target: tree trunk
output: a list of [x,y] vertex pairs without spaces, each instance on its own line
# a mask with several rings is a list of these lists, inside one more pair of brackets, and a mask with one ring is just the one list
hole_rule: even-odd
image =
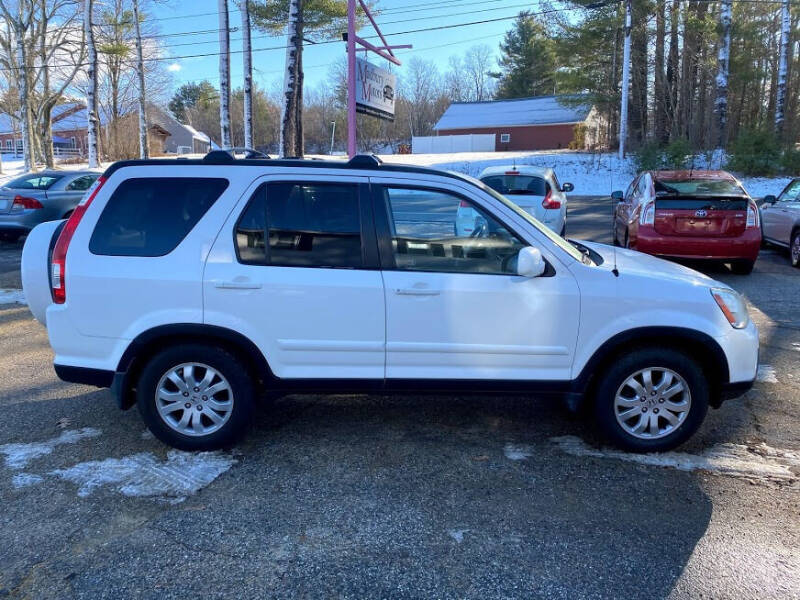
[[95,168],[99,167],[98,150],[99,125],[97,114],[97,90],[98,86],[97,73],[97,55],[92,26],[93,0],[85,0],[84,13],[85,40],[88,52],[88,61],[87,76],[88,80],[87,99],[88,128],[87,133],[88,158],[89,168]]
[[243,0],[240,9],[241,15],[243,39],[243,77],[244,81],[243,94],[244,146],[248,148],[254,148],[253,133],[252,83],[252,59],[251,36],[251,26],[249,10],[249,0]]
[[220,57],[219,58],[220,86],[220,123],[221,143],[222,147],[228,149],[232,148],[231,133],[230,104],[230,50],[229,27],[229,16],[227,4],[227,0],[218,0]]
[[787,93],[787,81],[788,59],[790,28],[790,17],[789,0],[783,0],[781,14],[781,26],[780,53],[775,111],[775,130],[778,137],[781,142],[783,141],[784,131],[786,99]]
[[625,154],[625,144],[627,136],[628,112],[628,101],[630,77],[631,26],[632,24],[632,0],[626,0],[625,5],[625,34],[623,52],[622,75],[621,102],[619,130],[619,158],[624,160]]
[[284,98],[281,122],[280,149],[281,155],[285,157],[302,157],[304,153],[303,146],[302,113],[302,90],[303,86],[302,53],[303,20],[302,15],[302,0],[290,0],[289,11],[289,19],[287,25],[287,37],[286,60],[284,79]]
[[136,68],[139,86],[138,93],[138,109],[140,158],[145,159],[149,158],[149,150],[148,129],[146,111],[146,98],[145,75],[143,57],[142,42],[140,26],[139,4],[138,0],[133,0],[134,21],[136,41],[137,59],[137,64]]
[[632,28],[631,39],[631,88],[630,135],[639,144],[643,143],[647,137],[648,129],[648,34],[646,23],[648,14],[646,6],[641,2],[636,2],[632,8],[632,20],[637,25]]
[[718,69],[716,79],[716,95],[714,112],[715,112],[717,132],[716,139],[716,149],[722,150],[726,145],[728,101],[728,86],[730,51],[730,40],[732,0],[722,0],[720,4],[720,38],[718,56]]
[[28,95],[29,91],[28,86],[29,81],[24,38],[25,34],[25,28],[23,24],[23,4],[20,0],[18,4],[18,15],[19,19],[16,24],[16,43],[17,65],[20,72],[18,79],[18,90],[20,105],[20,112],[21,136],[23,144],[23,151],[24,167],[26,171],[35,170],[35,162],[33,156],[31,111],[29,106]]
[[676,126],[676,114],[677,108],[679,83],[678,76],[679,60],[678,47],[679,39],[678,34],[680,14],[680,0],[673,0],[670,12],[670,46],[667,65],[666,84],[668,88],[668,101],[666,106],[665,125],[665,134],[668,140],[670,135],[677,135]]
[[654,136],[656,140],[663,143],[667,141],[666,117],[667,91],[665,76],[665,39],[666,35],[665,12],[666,0],[657,0],[656,7],[656,31],[654,65],[654,106],[655,110],[654,119]]

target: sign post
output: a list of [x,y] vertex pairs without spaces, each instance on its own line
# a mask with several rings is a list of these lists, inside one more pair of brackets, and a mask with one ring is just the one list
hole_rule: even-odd
[[[394,55],[393,50],[411,48],[411,45],[389,45],[363,0],[348,0],[348,30],[346,35],[348,64],[347,81],[347,101],[348,139],[347,145],[348,155],[352,158],[356,153],[356,112],[394,120],[396,77],[387,71],[371,65],[367,61],[356,57],[356,43],[367,53],[371,51],[388,61],[398,66],[402,64]],[[356,2],[358,2],[380,39],[382,46],[375,46],[356,35]]]

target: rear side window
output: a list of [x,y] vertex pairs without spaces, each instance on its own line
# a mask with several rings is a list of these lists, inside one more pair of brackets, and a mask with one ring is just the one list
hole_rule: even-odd
[[99,176],[99,175],[88,175],[80,177],[74,180],[66,186],[66,191],[84,191],[88,190]]
[[7,183],[5,187],[15,189],[46,190],[62,178],[62,176],[56,175],[49,175],[36,174],[32,175],[26,175],[13,180]]
[[262,185],[256,190],[236,226],[236,244],[240,262],[248,264],[296,267],[363,268],[360,216],[357,185],[320,183],[280,182]]
[[132,178],[121,183],[113,193],[96,224],[89,246],[90,252],[100,255],[151,257],[164,256],[176,248],[228,186],[228,180],[219,178]]

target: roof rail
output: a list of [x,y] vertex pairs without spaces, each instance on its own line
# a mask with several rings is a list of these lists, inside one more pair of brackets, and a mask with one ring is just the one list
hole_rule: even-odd
[[236,160],[235,152],[245,153],[245,159],[270,159],[269,155],[253,149],[244,147],[236,147],[228,149],[214,150],[207,153],[202,161],[209,164],[230,164]]
[[348,161],[348,166],[355,167],[377,167],[383,164],[383,162],[376,154],[357,154]]

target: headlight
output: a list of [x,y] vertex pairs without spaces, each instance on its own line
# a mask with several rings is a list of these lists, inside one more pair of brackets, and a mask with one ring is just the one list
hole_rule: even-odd
[[711,293],[716,302],[731,326],[737,329],[743,329],[748,323],[749,319],[746,305],[741,295],[733,290],[726,288],[711,288]]

